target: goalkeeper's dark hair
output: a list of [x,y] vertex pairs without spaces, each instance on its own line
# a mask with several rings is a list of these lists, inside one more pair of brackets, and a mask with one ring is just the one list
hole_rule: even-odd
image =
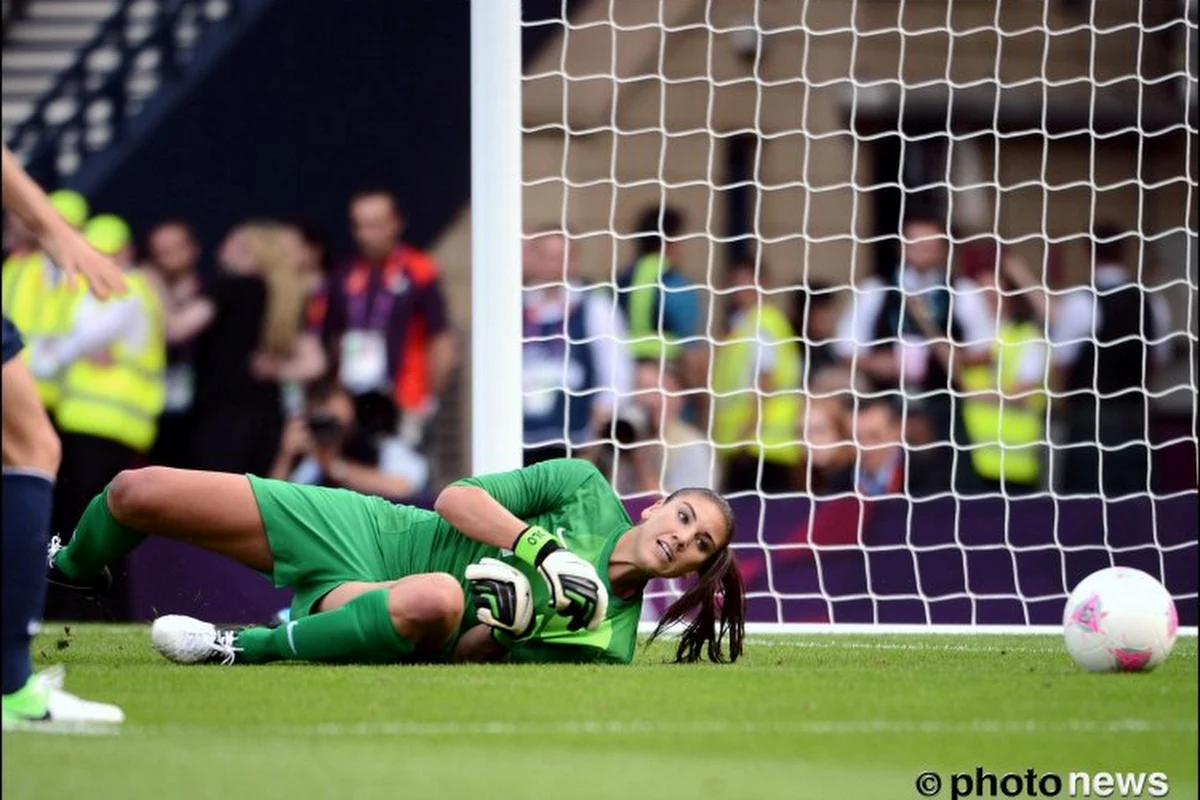
[[[745,623],[745,593],[743,581],[731,548],[727,544],[701,565],[695,582],[674,602],[667,608],[648,642],[652,642],[675,623],[685,620],[685,627],[679,638],[675,658],[675,663],[693,663],[705,656],[714,663],[734,662],[742,654]],[[702,488],[687,488],[671,493],[664,502],[686,495],[703,496],[715,504],[722,514],[728,535],[727,541],[732,542],[735,526],[734,514],[727,500],[716,492]],[[722,642],[728,636],[728,655],[723,650]]]

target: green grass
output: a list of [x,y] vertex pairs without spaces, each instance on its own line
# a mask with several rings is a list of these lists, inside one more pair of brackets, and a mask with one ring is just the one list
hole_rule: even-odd
[[66,636],[60,624],[38,639],[39,663],[66,663],[69,688],[85,697],[120,703],[129,717],[118,735],[4,734],[3,789],[4,798],[94,798],[132,800],[367,798],[705,798],[915,798],[914,779],[922,770],[1008,772],[1163,771],[1171,780],[1171,798],[1197,797],[1197,640],[1181,638],[1166,665],[1150,674],[1087,675],[1074,668],[1055,637],[864,636],[752,637],[745,659],[733,666],[667,666],[668,645],[655,645],[632,667],[507,666],[403,667],[326,667],[293,663],[260,667],[182,667],[167,663],[149,648],[147,627],[76,625]]

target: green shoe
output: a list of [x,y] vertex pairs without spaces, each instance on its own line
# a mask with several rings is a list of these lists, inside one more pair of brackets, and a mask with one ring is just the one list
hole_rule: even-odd
[[124,713],[117,706],[84,700],[62,690],[66,670],[60,665],[56,665],[32,676],[21,689],[3,697],[3,730],[35,728],[54,723],[90,723],[117,724],[124,721]]
[[3,730],[9,730],[27,723],[46,720],[49,716],[49,703],[50,689],[46,682],[34,675],[29,678],[24,686],[15,692],[2,696],[3,718]]

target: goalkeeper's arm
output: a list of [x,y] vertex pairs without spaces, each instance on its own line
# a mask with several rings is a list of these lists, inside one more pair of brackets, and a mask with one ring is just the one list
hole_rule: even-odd
[[606,616],[608,600],[606,588],[592,565],[563,547],[549,532],[540,527],[527,525],[482,488],[466,485],[452,485],[441,492],[435,504],[435,511],[465,535],[474,540],[503,549],[511,549],[516,556],[537,569],[549,588],[551,605],[561,614],[571,618],[569,630],[596,629]]
[[438,494],[434,510],[455,528],[470,539],[502,549],[511,549],[518,536],[529,526],[506,508],[483,488],[466,485],[451,485]]

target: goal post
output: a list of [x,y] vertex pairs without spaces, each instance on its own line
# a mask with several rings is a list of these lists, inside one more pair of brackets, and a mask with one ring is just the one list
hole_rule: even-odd
[[522,209],[521,104],[521,0],[490,0],[471,3],[471,293],[471,366],[470,371],[471,469],[474,474],[511,470],[521,466],[521,339],[520,318]]
[[[600,396],[616,398],[605,427],[576,430],[569,411],[550,442],[602,462],[634,515],[664,489],[677,456],[717,489],[736,471],[751,482],[731,495],[739,519],[734,548],[747,578],[751,631],[1042,632],[1056,630],[1069,589],[1091,571],[1115,564],[1139,567],[1164,581],[1179,607],[1182,631],[1194,634],[1197,617],[1196,363],[1197,145],[1194,56],[1197,25],[1187,3],[1130,4],[929,0],[688,0],[527,3],[523,21],[516,0],[472,4],[472,448],[475,470],[519,464],[523,413],[555,393],[590,410]],[[1041,318],[1019,320],[1037,357],[999,382],[1022,370],[1032,437],[1028,493],[1008,490],[1010,448],[985,465],[978,440],[933,425],[927,390],[904,383],[941,363],[933,345],[946,345],[950,420],[957,427],[967,407],[1003,393],[954,370],[973,344],[979,363],[1003,364],[1002,305],[1015,296],[1044,306]],[[1137,423],[1116,439],[1099,423],[1089,441],[1072,425],[1071,400],[1090,393],[1066,386],[1071,348],[1091,359],[1121,342],[1145,345]],[[607,320],[590,332],[598,312],[570,311],[557,331],[521,331],[521,234],[564,237],[555,283],[571,297],[607,297]],[[951,484],[930,489],[911,465],[896,484],[871,488],[864,454],[882,447],[869,440],[862,413],[873,397],[887,397],[897,409],[908,454],[950,450]],[[1110,221],[1129,240],[1127,272],[1145,302],[1123,335],[1101,327],[1099,310],[1119,287],[1091,262],[1094,243]],[[941,288],[912,278],[922,239],[905,239],[904,222],[918,216],[945,230],[947,282]],[[1154,463],[1131,489],[1105,489],[1104,464],[1137,447]],[[598,344],[620,344],[632,366],[622,385],[603,385],[601,365],[571,359]],[[851,452],[850,483],[818,493],[823,450]],[[646,285],[654,298],[638,312],[635,268],[653,240],[668,250]],[[739,384],[720,354],[741,345],[755,377],[791,358],[797,367]],[[722,433],[722,400],[751,392],[751,427]],[[755,452],[795,450],[778,464],[726,460],[717,442]],[[648,624],[683,587],[672,581],[647,588]],[[832,442],[811,421],[829,400],[846,405]],[[929,333],[915,315],[922,299],[962,330]],[[514,79],[511,46],[522,33],[543,43]],[[549,339],[561,347],[531,374],[520,348]],[[957,475],[1002,469],[1006,483],[961,491]],[[1095,456],[1094,490],[1075,485],[1080,446]],[[680,295],[693,301],[690,331],[669,341]],[[867,355],[891,351],[898,377],[880,379]],[[631,318],[648,307],[661,346],[646,348],[646,329]],[[690,435],[665,431],[676,400]],[[1084,325],[1062,324],[1063,308],[1080,308]],[[1091,396],[1121,394],[1092,376]],[[729,322],[759,315],[748,337]],[[729,303],[748,290],[756,296],[738,312]],[[766,307],[782,331],[764,334]]]

